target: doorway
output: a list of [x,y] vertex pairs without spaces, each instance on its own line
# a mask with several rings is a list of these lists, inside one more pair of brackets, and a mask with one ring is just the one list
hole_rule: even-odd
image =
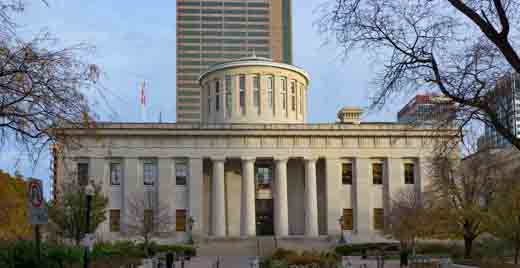
[[256,199],[256,232],[257,236],[274,236],[273,210],[273,199]]

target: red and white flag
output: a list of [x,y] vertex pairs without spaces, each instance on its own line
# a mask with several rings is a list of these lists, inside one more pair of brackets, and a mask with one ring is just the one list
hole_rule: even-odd
[[142,118],[141,118],[144,123],[146,120],[146,94],[145,96],[146,81],[143,81],[141,84],[140,98],[141,114]]

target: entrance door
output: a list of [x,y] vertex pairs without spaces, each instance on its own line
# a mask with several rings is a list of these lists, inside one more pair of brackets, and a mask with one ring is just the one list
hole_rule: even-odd
[[273,199],[256,199],[256,232],[257,236],[274,236],[273,211]]

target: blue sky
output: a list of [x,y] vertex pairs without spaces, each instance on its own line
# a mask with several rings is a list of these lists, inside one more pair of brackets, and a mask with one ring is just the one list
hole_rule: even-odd
[[[87,43],[95,48],[88,58],[101,67],[104,73],[102,84],[106,89],[101,93],[106,97],[106,101],[99,97],[100,93],[92,93],[96,109],[102,120],[133,121],[140,121],[138,84],[145,79],[148,84],[147,97],[148,103],[147,118],[157,120],[161,111],[164,121],[175,122],[175,72],[176,68],[175,45],[175,1],[95,0],[84,1],[74,0],[48,0],[49,8],[37,1],[30,1],[25,12],[17,17],[22,33],[28,37],[44,30],[50,32],[59,39],[58,45],[65,46],[81,43]],[[325,0],[295,0],[293,6],[293,34],[294,64],[310,72],[311,80],[309,96],[309,122],[334,122],[337,111],[343,106],[357,106],[364,107],[368,105],[370,92],[370,81],[377,71],[376,64],[362,51],[351,52],[348,58],[344,58],[341,50],[332,42],[326,45],[325,38],[314,25],[318,18],[318,8]],[[6,170],[12,173],[18,168],[24,176],[32,176],[44,179],[46,188],[49,189],[49,157],[44,155],[36,167],[27,162],[24,156],[15,150],[1,152],[0,161],[0,169]],[[370,111],[363,119],[371,121],[394,121],[398,110],[408,99],[399,97],[380,111]]]

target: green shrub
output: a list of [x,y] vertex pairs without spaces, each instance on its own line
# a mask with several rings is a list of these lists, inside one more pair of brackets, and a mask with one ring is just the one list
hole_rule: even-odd
[[341,245],[336,247],[334,251],[338,255],[342,256],[357,255],[361,255],[362,251],[364,250],[368,252],[371,251],[379,251],[383,250],[386,252],[398,252],[400,247],[398,243],[364,243],[366,244],[361,244]]
[[[0,267],[5,268],[13,268],[36,267],[38,262],[35,245],[33,241],[28,241],[20,240],[15,242],[7,243],[0,245]],[[41,244],[40,259],[40,265],[37,267],[46,268],[57,268],[76,263],[80,263],[83,252],[82,248],[62,245],[55,245],[44,243]]]

